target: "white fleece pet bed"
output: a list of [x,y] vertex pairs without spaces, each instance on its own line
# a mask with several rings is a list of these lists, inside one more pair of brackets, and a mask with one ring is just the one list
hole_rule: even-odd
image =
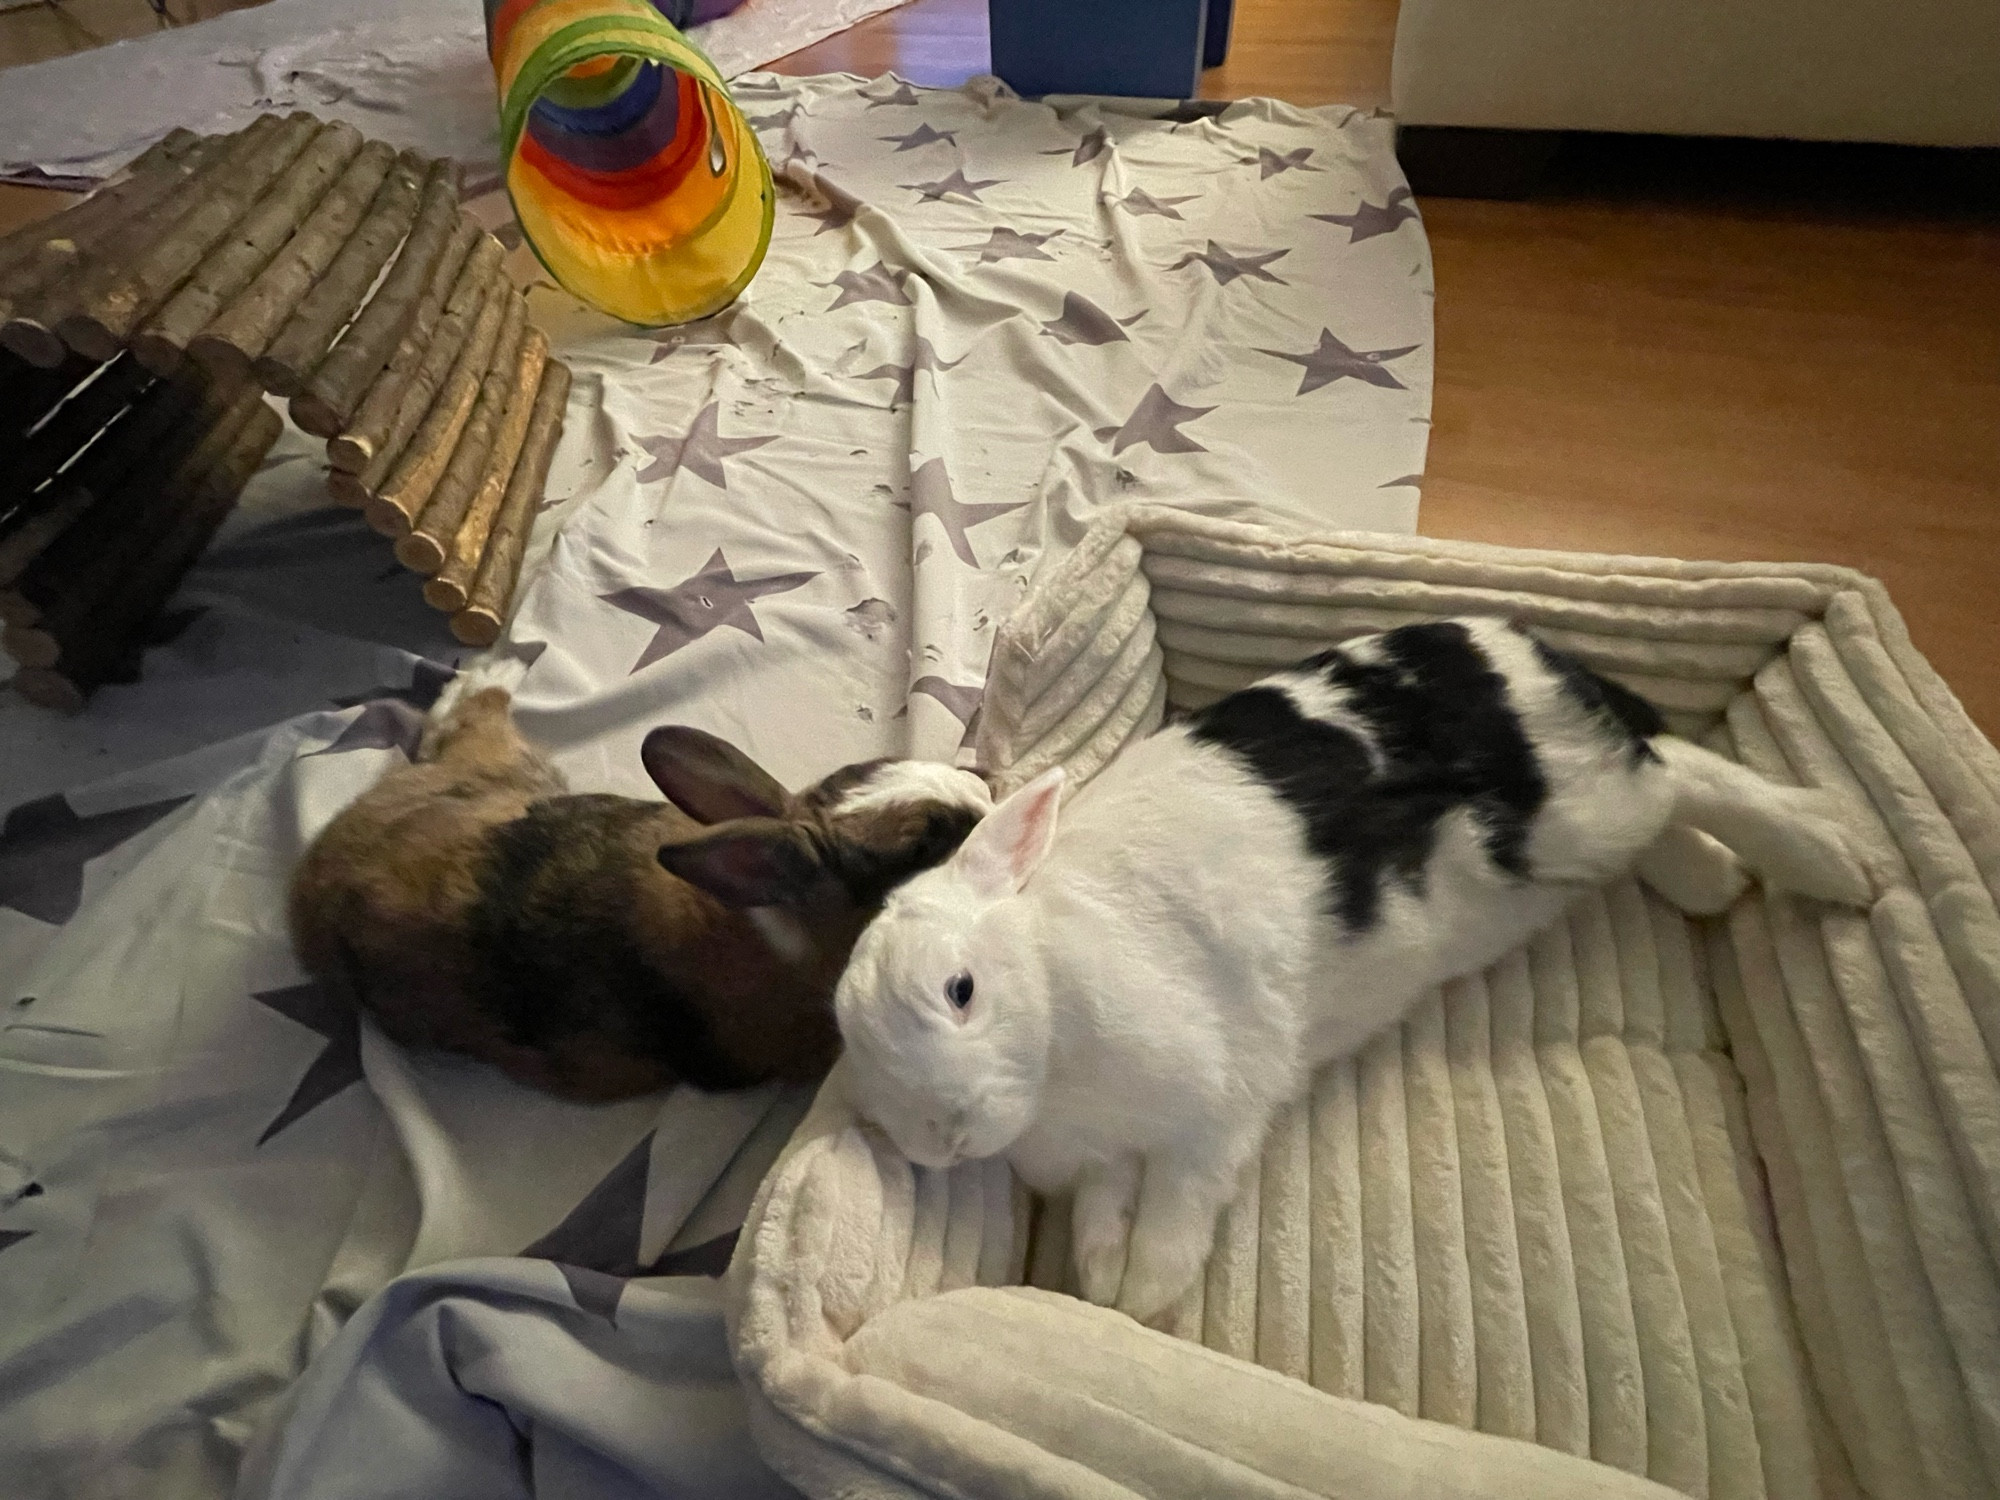
[[1712,564],[1522,551],[1351,532],[1308,541],[1147,505],[1109,515],[1042,577],[997,638],[978,746],[1008,790],[1059,760],[1080,780],[1162,720],[1333,641],[1430,615],[1506,613],[1672,711],[1676,728],[1775,777],[1832,788],[1886,876],[1873,912],[1840,911],[1750,892],[1720,919],[1692,920],[1631,880],[1589,898],[1529,949],[1439,994],[1358,1058],[1331,1066],[1279,1125],[1221,1229],[1206,1279],[1158,1332],[1071,1298],[1063,1204],[1034,1205],[999,1161],[918,1171],[859,1125],[834,1076],[760,1191],[730,1275],[732,1342],[762,1452],[808,1495],[1533,1497],[1973,1497],[2000,1494],[2000,914],[2000,760],[1915,648],[1880,584],[1838,567]]

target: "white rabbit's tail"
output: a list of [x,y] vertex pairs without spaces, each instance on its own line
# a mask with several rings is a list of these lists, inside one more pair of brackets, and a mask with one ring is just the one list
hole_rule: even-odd
[[1714,899],[1729,884],[1711,856],[1703,866],[1706,843],[1686,831],[1709,835],[1737,857],[1767,886],[1837,904],[1865,907],[1872,903],[1876,887],[1865,859],[1839,825],[1837,804],[1823,791],[1775,784],[1747,768],[1685,740],[1663,735],[1651,741],[1672,779],[1676,801],[1669,829],[1640,862],[1640,873],[1671,899],[1681,900],[1675,884],[1688,886],[1680,903],[1694,910],[1718,910]]

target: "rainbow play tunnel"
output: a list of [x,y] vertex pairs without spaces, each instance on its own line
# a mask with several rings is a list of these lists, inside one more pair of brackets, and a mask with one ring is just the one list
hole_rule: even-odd
[[502,100],[502,148],[510,196],[526,239],[561,285],[606,312],[637,325],[660,326],[701,318],[729,304],[754,275],[768,247],[775,205],[770,169],[760,146],[709,60],[648,0],[486,0],[487,35]]

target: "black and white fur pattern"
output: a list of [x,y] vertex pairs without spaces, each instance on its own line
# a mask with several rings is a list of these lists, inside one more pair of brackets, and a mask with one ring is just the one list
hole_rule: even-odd
[[1219,701],[1126,752],[1059,811],[1061,771],[1042,776],[1000,804],[947,863],[903,885],[862,935],[835,995],[851,1097],[912,1161],[935,1168],[1002,1153],[1036,1191],[1075,1189],[1074,1246],[1084,1295],[1148,1319],[1168,1308],[1199,1274],[1224,1209],[1280,1107],[1301,1094],[1318,1065],[1357,1051],[1437,983],[1485,967],[1556,919],[1574,897],[1696,830],[1732,848],[1768,883],[1827,900],[1867,903],[1871,881],[1819,793],[1781,786],[1670,735],[1651,706],[1506,623],[1468,619],[1412,626],[1348,643]]

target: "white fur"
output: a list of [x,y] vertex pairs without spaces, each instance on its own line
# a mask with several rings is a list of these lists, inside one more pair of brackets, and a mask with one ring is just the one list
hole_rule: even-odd
[[[1167,1308],[1199,1273],[1223,1210],[1279,1108],[1302,1093],[1318,1065],[1358,1050],[1436,983],[1486,966],[1556,918],[1580,889],[1624,873],[1672,828],[1691,824],[1731,844],[1753,868],[1813,894],[1866,902],[1869,884],[1817,793],[1775,786],[1689,743],[1658,739],[1659,758],[1639,757],[1588,715],[1518,633],[1494,622],[1466,621],[1507,685],[1549,787],[1528,839],[1529,880],[1497,868],[1469,811],[1442,819],[1420,892],[1394,879],[1382,882],[1379,921],[1350,935],[1328,913],[1326,875],[1294,810],[1232,754],[1175,725],[1125,753],[1060,811],[1061,770],[1048,773],[1001,803],[950,861],[902,886],[858,943],[835,997],[857,1104],[915,1163],[935,1167],[1001,1153],[1036,1191],[1076,1190],[1073,1237],[1084,1295],[1147,1319]],[[1270,678],[1304,711],[1351,729],[1354,717],[1302,672]],[[973,1001],[960,1011],[946,992],[958,973],[974,977]]]
[[969,808],[982,813],[992,810],[991,792],[984,781],[974,773],[944,763],[918,760],[897,760],[884,763],[867,779],[845,794],[833,809],[835,817],[902,803],[932,803]]

